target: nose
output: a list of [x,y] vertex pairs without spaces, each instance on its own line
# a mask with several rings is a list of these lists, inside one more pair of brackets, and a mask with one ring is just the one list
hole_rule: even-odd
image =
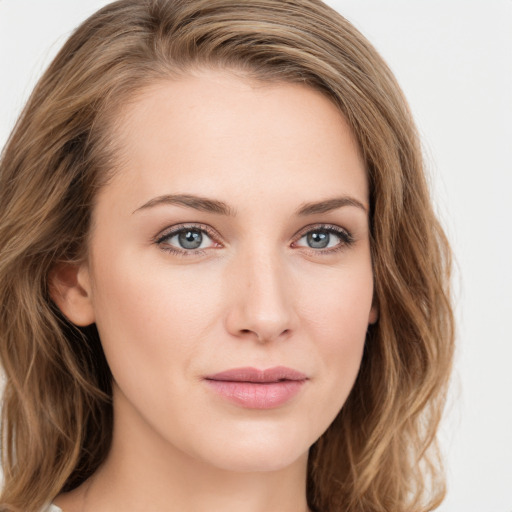
[[240,338],[253,339],[261,343],[267,343],[275,340],[288,338],[297,326],[297,319],[293,302],[293,284],[285,269],[285,265],[280,261],[277,255],[254,255],[241,259],[230,272],[230,307],[226,318],[227,330],[233,335]]

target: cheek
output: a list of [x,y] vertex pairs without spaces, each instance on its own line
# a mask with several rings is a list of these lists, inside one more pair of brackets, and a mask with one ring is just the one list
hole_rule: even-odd
[[347,344],[360,344],[361,337],[365,335],[368,326],[373,294],[373,279],[371,264],[344,269],[332,269],[329,276],[323,276],[309,282],[303,290],[303,307],[302,316],[307,319],[304,323],[316,332],[317,341],[328,350],[336,352]]
[[309,294],[304,294],[304,308],[302,312],[305,327],[308,332],[308,338],[312,340],[319,358],[320,374],[325,377],[324,381],[326,393],[331,393],[330,397],[333,405],[332,412],[337,413],[345,401],[358,373],[362,357],[366,336],[373,295],[373,278],[370,264],[356,268],[351,268],[350,272],[338,271],[332,274],[328,280],[323,280],[323,291],[310,282]]
[[[184,267],[176,269],[165,263],[161,265],[154,261],[150,264],[142,258],[127,255],[118,255],[114,265],[97,266],[95,270],[97,284],[95,302],[98,329],[106,357],[116,384],[124,398],[120,400],[118,394],[116,404],[118,417],[133,419],[130,412],[136,411],[165,438],[179,439],[188,446],[188,433],[194,422],[204,422],[204,418],[196,416],[205,408],[198,405],[198,396],[190,392],[197,381],[197,361],[204,361],[207,355],[211,360],[215,355],[211,342],[211,336],[218,313],[218,305],[208,300],[213,294],[205,293],[204,286],[213,286],[212,276],[207,284],[203,276],[195,274]],[[190,410],[189,415],[181,416],[183,410]],[[179,423],[175,421],[179,410],[181,419]]]
[[181,368],[184,372],[196,353],[199,341],[211,326],[214,313],[214,305],[205,299],[200,278],[183,269],[171,273],[168,265],[148,264],[140,258],[127,252],[109,260],[102,258],[94,268],[95,281],[94,302],[96,321],[106,356],[114,376],[118,379],[144,371],[148,381],[156,380],[158,376],[169,379],[176,374],[176,368]]

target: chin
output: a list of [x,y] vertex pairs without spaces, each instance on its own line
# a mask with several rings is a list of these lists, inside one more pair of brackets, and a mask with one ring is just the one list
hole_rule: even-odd
[[293,453],[285,452],[281,450],[248,450],[250,451],[239,452],[235,454],[225,454],[221,457],[216,458],[214,463],[217,468],[227,471],[243,473],[266,472],[277,472],[289,467],[303,458],[307,458],[308,450],[301,452],[294,451]]
[[259,429],[254,427],[248,428],[243,432],[231,432],[223,439],[219,439],[219,435],[214,437],[216,441],[203,451],[203,458],[207,453],[207,457],[211,462],[211,464],[223,470],[237,472],[269,472],[278,471],[290,466],[302,459],[307,457],[310,447],[317,438],[312,439],[298,432],[289,432],[284,429],[275,430],[269,429]]

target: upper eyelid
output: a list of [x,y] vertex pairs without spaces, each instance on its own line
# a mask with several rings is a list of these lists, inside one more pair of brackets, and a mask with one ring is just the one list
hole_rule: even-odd
[[177,234],[184,230],[189,229],[194,229],[199,230],[204,232],[211,238],[217,240],[222,239],[213,228],[205,224],[188,223],[180,224],[168,227],[159,232],[153,239],[157,243],[164,239]]
[[342,232],[350,236],[351,236],[351,231],[341,226],[335,224],[329,223],[316,223],[318,224],[313,224],[306,226],[297,232],[293,237],[295,240],[299,238],[312,231],[324,229],[328,230],[330,229],[336,232]]

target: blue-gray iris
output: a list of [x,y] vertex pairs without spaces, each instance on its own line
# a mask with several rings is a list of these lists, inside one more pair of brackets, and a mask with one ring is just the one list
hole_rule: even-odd
[[203,237],[201,232],[197,230],[190,230],[181,232],[178,236],[180,245],[186,249],[196,249],[200,247],[202,242]]
[[329,243],[330,237],[329,233],[324,231],[314,231],[307,234],[307,241],[309,246],[313,248],[323,248],[327,247],[328,243]]

